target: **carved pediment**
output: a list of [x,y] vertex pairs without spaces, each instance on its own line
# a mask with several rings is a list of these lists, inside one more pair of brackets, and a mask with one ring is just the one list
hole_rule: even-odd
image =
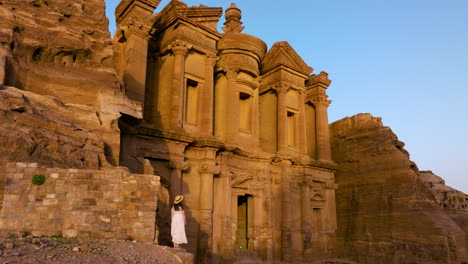
[[287,41],[283,41],[281,42],[276,42],[267,53],[261,65],[261,73],[262,75],[271,70],[279,66],[284,66],[307,76],[313,71],[312,67],[308,66],[290,45]]
[[310,200],[310,204],[312,208],[323,208],[324,206],[326,201],[324,196],[322,193],[316,192],[315,193],[311,193]]
[[231,186],[234,188],[238,188],[247,189],[249,181],[253,180],[253,175],[250,173],[245,173],[239,172],[241,173],[233,173],[231,177]]
[[311,200],[311,201],[318,202],[324,202],[325,200],[324,196],[320,193],[314,193],[313,195],[312,193]]

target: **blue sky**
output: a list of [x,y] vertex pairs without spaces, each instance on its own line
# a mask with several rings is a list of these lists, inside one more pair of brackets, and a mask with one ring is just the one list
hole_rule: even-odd
[[[329,97],[333,102],[328,109],[330,122],[360,113],[369,113],[382,118],[384,125],[389,126],[406,145],[412,160],[416,162],[420,170],[431,170],[445,179],[448,185],[468,193],[468,107],[468,0],[391,0],[330,0],[324,1],[302,0],[291,1],[237,0],[236,4],[241,9],[245,28],[243,32],[254,35],[264,40],[270,48],[274,42],[286,40],[313,69],[315,74],[325,70],[333,81],[328,90]],[[232,1],[210,0],[182,0],[190,6],[202,4],[209,6],[229,7]],[[119,0],[106,0],[111,32],[115,30],[113,12]],[[170,0],[162,0],[156,11],[162,9]]]

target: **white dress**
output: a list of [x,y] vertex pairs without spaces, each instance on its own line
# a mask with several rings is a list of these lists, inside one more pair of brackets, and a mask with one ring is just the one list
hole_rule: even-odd
[[187,240],[185,230],[185,222],[184,211],[177,211],[172,208],[172,210],[171,208],[172,214],[171,231],[172,241],[177,244],[181,244],[188,243]]

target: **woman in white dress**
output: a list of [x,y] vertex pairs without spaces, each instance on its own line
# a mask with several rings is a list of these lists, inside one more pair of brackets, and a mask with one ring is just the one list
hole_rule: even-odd
[[184,210],[181,202],[185,198],[181,195],[177,195],[175,198],[173,207],[171,209],[171,232],[172,240],[174,244],[174,248],[179,248],[180,243],[181,244],[188,243],[187,240],[185,231],[185,227],[186,219]]

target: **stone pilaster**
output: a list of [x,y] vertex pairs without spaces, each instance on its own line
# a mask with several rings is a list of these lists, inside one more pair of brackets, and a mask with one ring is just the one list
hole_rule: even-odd
[[226,136],[227,136],[226,140],[230,143],[236,144],[238,142],[239,126],[239,115],[238,111],[239,107],[239,93],[237,87],[237,75],[240,69],[236,68],[228,68],[225,72],[227,78],[228,86],[228,95],[227,99],[226,104],[230,106],[227,110],[226,130],[227,130]]
[[184,106],[183,101],[185,81],[185,58],[192,46],[182,41],[177,40],[169,45],[169,49],[171,50],[174,55],[173,76],[173,82],[171,104],[171,128],[174,129],[181,128],[182,126],[183,110]]
[[303,241],[303,250],[305,251],[311,247],[312,236],[311,227],[311,219],[312,217],[311,213],[310,196],[310,181],[304,176],[300,178],[299,183],[301,202],[300,207],[301,205],[301,225]]
[[329,132],[328,115],[328,107],[332,101],[327,100],[326,90],[332,81],[328,79],[328,74],[322,71],[318,74],[311,75],[306,81],[308,96],[307,100],[311,102],[315,106],[316,120],[316,129],[317,155],[317,159],[324,161],[331,161],[330,138]]
[[169,164],[169,168],[173,170],[171,170],[170,181],[170,202],[171,200],[172,202],[176,195],[182,194],[183,190],[182,189],[182,171],[186,170],[190,167],[189,166],[188,162],[182,160],[178,160],[174,159],[175,160],[170,160]]
[[300,89],[299,94],[299,101],[298,106],[299,104],[298,122],[297,126],[298,136],[298,153],[302,155],[306,155],[307,153],[307,144],[306,127],[305,106],[305,91]]
[[203,135],[213,135],[213,115],[214,85],[214,67],[218,58],[213,54],[207,54],[205,58],[205,82],[203,90],[201,95],[200,102],[200,113],[201,119],[200,126],[200,130]]
[[294,255],[292,246],[293,242],[292,240],[291,211],[291,194],[290,183],[288,179],[288,167],[292,164],[288,161],[283,161],[282,168],[282,177],[283,177],[281,189],[281,242],[282,256],[284,261],[290,261],[293,255]]
[[126,86],[126,95],[131,99],[138,102],[144,107],[146,83],[148,41],[149,37],[148,32],[131,26],[125,32],[126,42],[124,48],[125,58],[125,62],[123,74],[123,80]]
[[316,109],[316,124],[317,132],[316,130],[317,138],[317,160],[329,161],[331,160],[330,137],[329,133],[328,114],[327,110],[329,105],[332,102],[328,100],[326,96],[317,96],[311,100],[314,105]]
[[146,83],[148,48],[151,15],[160,2],[160,0],[124,0],[116,7],[115,14],[118,30],[116,33],[116,38],[118,42],[123,44],[123,57],[119,62],[123,65],[119,65],[121,75],[126,86],[126,95],[131,99],[138,102],[144,107]]
[[213,179],[214,175],[220,173],[220,167],[209,163],[206,163],[199,167],[200,183],[200,213],[199,221],[200,227],[199,241],[198,245],[200,254],[199,259],[209,262],[210,257],[208,253],[212,252],[213,238],[213,197],[214,195],[213,190],[214,186],[213,183]]
[[277,94],[277,115],[278,113],[277,120],[277,152],[286,152],[288,146],[287,139],[288,135],[287,126],[287,113],[286,98],[286,94],[289,89],[289,85],[283,83],[279,83],[274,88]]

